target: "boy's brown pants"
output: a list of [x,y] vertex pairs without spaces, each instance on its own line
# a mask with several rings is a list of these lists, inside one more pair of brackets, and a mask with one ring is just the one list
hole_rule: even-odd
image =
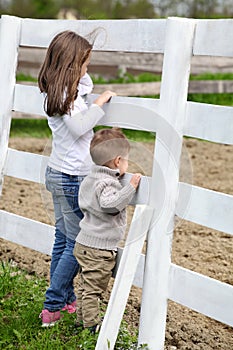
[[93,326],[100,323],[99,308],[99,300],[103,292],[107,290],[108,283],[112,275],[112,271],[116,262],[116,252],[112,250],[104,250],[96,249],[81,245],[77,242],[74,249],[74,255],[77,259],[80,265],[80,271],[78,284],[77,305],[77,323],[83,322],[85,328]]

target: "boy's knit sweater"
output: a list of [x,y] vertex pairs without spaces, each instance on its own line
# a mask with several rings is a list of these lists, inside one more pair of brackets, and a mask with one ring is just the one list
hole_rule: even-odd
[[77,242],[83,245],[99,249],[113,250],[116,249],[119,242],[121,240],[126,228],[126,207],[133,197],[136,190],[130,183],[123,187],[122,186],[119,180],[119,174],[118,170],[114,170],[107,167],[94,165],[90,174],[86,176],[80,186],[79,195],[79,205],[85,217],[80,221],[80,227],[81,229],[76,239]]

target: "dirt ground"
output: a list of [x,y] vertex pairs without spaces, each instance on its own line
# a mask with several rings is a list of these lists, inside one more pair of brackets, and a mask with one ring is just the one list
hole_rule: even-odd
[[[176,264],[233,285],[233,236],[191,223],[179,220],[176,224],[172,249],[172,261]],[[165,349],[170,350],[178,349],[183,350],[207,350],[214,349],[229,350],[233,349],[233,329],[227,326],[173,302],[169,301],[168,308]],[[184,154],[182,160],[182,173],[181,180],[199,186],[233,195],[233,146],[221,145],[189,139],[185,140]],[[0,208],[29,218],[52,224],[52,219],[44,200],[45,192],[43,186],[13,178],[5,177],[3,194],[0,200]],[[0,260],[13,260],[21,268],[25,269],[31,274],[35,273],[48,279],[50,261],[50,257],[0,239],[1,245]],[[140,171],[150,176],[153,147],[153,143],[141,144],[133,143],[130,167],[130,171]],[[45,147],[48,143],[48,139],[15,138],[10,140],[10,147],[36,153],[45,153]],[[124,317],[133,328],[138,326],[141,295],[141,290],[133,286],[127,306],[127,312]],[[133,209],[129,209],[129,218],[132,214]]]

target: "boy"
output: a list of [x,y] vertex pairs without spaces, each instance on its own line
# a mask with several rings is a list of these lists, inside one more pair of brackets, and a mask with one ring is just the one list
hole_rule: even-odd
[[113,128],[111,129],[103,129],[96,132],[91,142],[90,149],[91,157],[95,164],[92,168],[91,172],[83,181],[80,187],[79,200],[80,207],[84,215],[80,223],[80,231],[76,239],[74,254],[80,264],[81,270],[79,278],[78,294],[77,325],[83,324],[84,328],[89,328],[91,332],[97,332],[100,323],[99,312],[99,298],[106,289],[116,262],[116,258],[117,246],[125,231],[126,225],[126,207],[132,199],[139,184],[141,176],[140,174],[134,174],[128,184],[123,188],[119,180],[122,175],[124,175],[128,167],[128,158],[130,146],[129,142],[119,128]]

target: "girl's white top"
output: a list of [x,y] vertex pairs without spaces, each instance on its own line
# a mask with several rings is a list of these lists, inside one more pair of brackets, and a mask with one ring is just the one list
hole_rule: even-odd
[[64,173],[72,175],[87,175],[89,172],[93,164],[89,150],[90,144],[93,134],[93,128],[102,117],[104,114],[103,110],[97,105],[93,103],[89,108],[85,100],[85,95],[91,93],[93,87],[93,83],[89,75],[86,73],[80,80],[78,87],[78,95],[74,103],[74,107],[71,111],[71,115],[66,114],[63,116],[59,116],[47,117],[49,126],[52,132],[52,151],[49,160],[48,165],[53,168]]

